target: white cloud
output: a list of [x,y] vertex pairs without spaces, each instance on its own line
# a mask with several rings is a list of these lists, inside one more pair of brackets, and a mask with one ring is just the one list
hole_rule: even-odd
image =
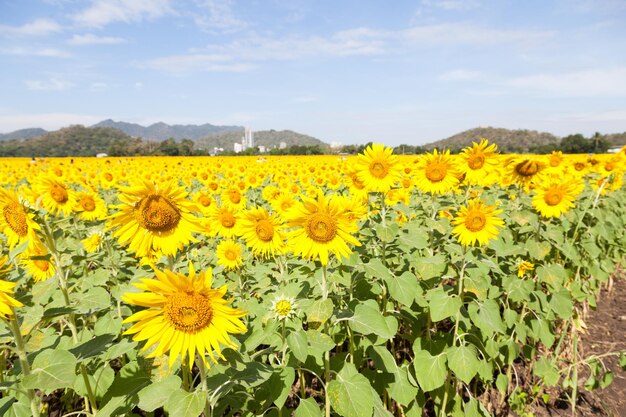
[[204,30],[211,32],[233,32],[244,28],[248,26],[246,22],[235,17],[232,10],[232,0],[197,0],[196,2],[200,11],[194,14],[194,20],[197,25]]
[[529,91],[543,95],[566,97],[619,97],[626,96],[626,67],[621,67],[617,68],[600,68],[584,70],[572,72],[538,74],[520,77],[509,80],[506,84],[510,87],[524,91]]
[[190,54],[188,55],[177,55],[158,58],[141,63],[135,64],[141,68],[148,68],[176,74],[180,74],[197,71],[216,72],[246,72],[254,67],[250,64],[233,62],[231,58],[215,54]]
[[82,46],[83,45],[95,45],[118,44],[126,42],[124,38],[104,36],[98,36],[90,33],[83,35],[73,35],[72,38],[67,41],[69,44]]
[[170,6],[170,0],[93,0],[90,7],[72,16],[73,20],[78,24],[82,26],[99,28],[114,22],[122,22],[126,23],[137,22],[147,19],[154,19],[174,12]]
[[54,48],[41,48],[35,47],[31,48],[19,47],[13,47],[15,48],[0,49],[0,55],[32,56],[46,57],[59,58],[67,58],[71,56],[71,54],[65,51]]
[[464,81],[476,79],[482,75],[481,72],[461,69],[454,70],[448,71],[442,74],[438,78],[439,80],[448,81]]
[[76,85],[71,82],[55,78],[51,78],[47,80],[28,80],[24,82],[26,86],[29,90],[36,91],[63,91],[71,88]]
[[101,82],[93,82],[89,87],[89,91],[94,92],[101,92],[105,91],[109,89],[109,85],[107,83]]
[[63,29],[59,24],[52,20],[48,19],[38,19],[20,26],[16,26],[0,25],[0,34],[3,34],[17,36],[40,36],[49,35],[52,33],[59,32]]
[[90,115],[67,113],[44,113],[42,114],[22,114],[0,115],[0,131],[5,133],[14,131],[20,129],[32,127],[37,127],[49,130],[58,129],[73,124],[92,125],[104,119],[105,117]]
[[422,4],[423,6],[439,8],[444,10],[453,11],[467,10],[476,8],[480,6],[480,2],[473,0],[422,0]]
[[438,47],[443,44],[462,47],[536,42],[552,36],[552,32],[540,32],[482,28],[465,23],[415,26],[405,30],[391,31],[377,30],[366,28],[358,28],[336,32],[329,36],[289,36],[283,37],[259,36],[248,36],[223,44],[212,44],[204,48],[191,50],[187,53],[162,57],[139,63],[140,67],[161,70],[173,73],[182,73],[196,71],[246,71],[255,67],[254,62],[352,56],[401,55],[412,51],[416,48]]

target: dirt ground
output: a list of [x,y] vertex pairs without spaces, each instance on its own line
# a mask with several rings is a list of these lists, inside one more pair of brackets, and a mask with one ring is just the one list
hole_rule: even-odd
[[[588,327],[588,333],[583,337],[581,346],[585,356],[610,352],[626,351],[626,278],[622,270],[620,276],[616,278],[610,289],[603,290],[600,297],[597,310],[591,312],[586,323]],[[580,417],[626,417],[626,372],[621,370],[616,356],[604,358],[605,366],[613,372],[615,377],[611,385],[604,389],[600,389],[589,392],[582,390],[575,416]],[[534,414],[538,417],[572,417],[572,411],[568,403],[562,402],[560,407],[547,408],[539,407]]]

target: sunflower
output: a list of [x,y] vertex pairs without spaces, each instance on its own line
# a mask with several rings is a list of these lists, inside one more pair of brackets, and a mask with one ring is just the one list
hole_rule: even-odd
[[103,241],[103,232],[94,232],[89,236],[85,239],[81,240],[85,249],[86,253],[92,253],[97,251],[100,247]]
[[473,142],[472,145],[463,149],[459,156],[462,162],[458,164],[458,168],[461,173],[465,174],[465,182],[469,184],[477,184],[488,185],[486,180],[490,177],[492,173],[495,169],[498,163],[497,156],[497,145],[488,143],[487,139],[481,138],[480,143]]
[[363,154],[359,154],[355,167],[359,179],[369,191],[378,192],[387,192],[398,182],[401,176],[402,167],[397,156],[393,154],[393,149],[380,144],[372,144],[364,150]]
[[[23,306],[23,304],[12,297],[14,288],[17,284],[13,282],[3,281],[5,280],[0,280],[0,317],[5,319],[9,316],[13,315],[13,308]],[[7,259],[6,255],[5,256],[0,257],[0,273],[4,274],[7,270],[5,267]]]
[[533,263],[526,261],[522,261],[517,265],[518,273],[518,277],[523,277],[527,271],[528,272],[534,270],[535,265]]
[[98,194],[91,192],[79,192],[77,195],[77,201],[75,211],[79,213],[79,217],[83,220],[89,221],[96,220],[102,220],[106,218],[107,214],[107,207],[103,199]]
[[275,319],[284,321],[292,317],[296,316],[296,310],[298,307],[294,297],[288,297],[284,295],[277,295],[273,301],[270,311]]
[[240,218],[239,214],[235,208],[230,206],[222,206],[212,205],[206,217],[208,225],[208,229],[211,231],[211,235],[214,236],[218,235],[225,238],[232,238],[241,235]]
[[27,249],[22,258],[20,263],[26,270],[29,275],[37,282],[47,280],[56,274],[56,267],[53,260],[51,259],[48,251],[42,243],[38,243],[37,245]]
[[449,150],[439,153],[436,148],[432,154],[428,153],[421,158],[416,167],[416,184],[417,188],[424,192],[428,192],[432,194],[443,194],[452,190],[458,185],[458,172]]
[[540,159],[536,157],[522,156],[524,157],[513,157],[508,159],[505,163],[505,167],[507,174],[505,182],[509,184],[515,183],[523,187],[528,191],[532,182],[537,180],[546,166],[546,164]]
[[74,192],[67,186],[63,183],[51,177],[47,177],[43,176],[33,187],[37,194],[42,206],[49,212],[55,215],[60,212],[64,215],[69,215],[75,206],[76,200]]
[[17,245],[28,241],[30,247],[35,245],[40,241],[35,231],[40,230],[40,226],[35,222],[33,213],[30,213],[28,209],[23,205],[15,192],[0,188],[0,208],[2,208],[2,216],[0,216],[0,231],[7,236],[9,248],[12,249]]
[[230,339],[229,334],[243,334],[248,330],[240,319],[246,314],[243,310],[230,307],[224,297],[226,290],[225,285],[216,290],[212,288],[212,270],[197,275],[191,263],[188,276],[167,270],[161,271],[155,270],[156,279],[143,279],[134,286],[144,291],[139,293],[125,293],[122,298],[123,302],[148,308],[137,312],[125,319],[124,323],[136,322],[124,334],[132,334],[135,341],[147,341],[141,351],[157,346],[147,357],[161,356],[169,352],[169,365],[172,366],[179,356],[184,363],[185,358],[190,369],[194,362],[196,351],[207,367],[206,352],[215,364],[218,357],[223,358],[221,345],[237,350],[237,345]]
[[329,253],[335,254],[338,258],[347,256],[352,252],[348,244],[358,246],[362,245],[353,235],[358,229],[356,222],[350,219],[349,215],[341,204],[338,199],[332,197],[327,199],[323,194],[319,194],[317,200],[304,197],[302,202],[293,207],[287,214],[288,220],[288,226],[295,229],[288,233],[290,246],[294,253],[308,259],[319,259],[323,266],[328,264]]
[[454,226],[452,233],[462,245],[467,246],[476,244],[483,245],[487,244],[490,240],[496,237],[499,233],[498,227],[502,227],[504,223],[503,219],[496,216],[503,211],[498,209],[494,206],[488,206],[479,199],[470,200],[467,206],[463,206],[451,222]]
[[283,226],[276,214],[270,215],[266,209],[261,207],[256,207],[243,213],[241,221],[241,227],[242,237],[255,255],[265,257],[272,257],[283,253],[285,245],[282,231]]
[[223,206],[229,206],[238,209],[244,209],[246,206],[246,198],[243,192],[236,186],[232,186],[227,188],[221,193],[220,198],[221,202]]
[[172,183],[165,184],[160,188],[149,182],[144,182],[143,186],[129,187],[123,189],[119,197],[123,204],[116,207],[121,210],[112,215],[108,225],[108,229],[114,229],[113,236],[118,238],[122,245],[128,244],[131,251],[135,252],[138,257],[152,257],[159,252],[165,255],[175,255],[183,246],[195,240],[192,234],[200,230],[201,226],[197,218],[190,214],[196,210],[194,203],[186,199],[187,194],[182,187],[178,187]]
[[208,214],[211,206],[215,204],[214,200],[208,193],[200,192],[195,194],[193,199],[196,203],[201,213],[204,215]]
[[579,194],[582,190],[581,184],[571,178],[566,181],[552,181],[539,187],[534,190],[536,194],[532,197],[532,205],[543,217],[559,217],[570,209],[574,207],[574,202]]
[[236,270],[242,267],[243,263],[242,253],[243,249],[240,244],[232,240],[224,240],[217,245],[216,251],[217,259],[217,263],[222,266],[227,270]]

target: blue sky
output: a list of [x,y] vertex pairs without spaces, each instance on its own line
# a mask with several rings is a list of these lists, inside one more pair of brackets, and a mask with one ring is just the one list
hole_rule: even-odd
[[231,124],[249,126],[255,130],[290,129],[331,142],[350,143],[423,144],[478,126],[536,129],[558,134],[626,131],[626,4],[626,0],[504,0],[500,1],[474,0],[369,1],[361,0],[176,0],[0,0],[0,134],[29,126],[55,129],[72,124],[90,125],[106,118],[144,124],[157,122]]

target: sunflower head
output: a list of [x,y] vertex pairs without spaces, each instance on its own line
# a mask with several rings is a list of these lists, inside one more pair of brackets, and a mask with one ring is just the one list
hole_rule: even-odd
[[218,244],[216,251],[217,259],[218,264],[223,266],[227,270],[237,270],[243,266],[243,250],[242,246],[238,243],[234,241],[230,240],[224,240]]
[[146,341],[142,351],[155,348],[148,356],[153,357],[168,354],[171,367],[179,356],[191,368],[197,353],[202,361],[208,366],[206,355],[216,364],[219,358],[224,358],[222,354],[222,345],[237,350],[237,346],[230,338],[230,334],[243,334],[248,330],[240,319],[247,313],[239,309],[229,307],[227,301],[223,298],[226,292],[226,286],[216,289],[211,288],[212,274],[211,270],[196,275],[194,268],[190,265],[188,276],[177,272],[155,270],[156,279],[142,279],[140,283],[134,285],[144,292],[134,293],[125,293],[122,298],[125,303],[147,308],[137,312],[125,319],[124,323],[136,322],[124,334],[132,334],[135,341]]
[[475,245],[473,244],[486,245],[492,239],[496,238],[499,233],[498,227],[504,226],[504,220],[496,215],[502,212],[494,206],[487,205],[479,199],[474,199],[469,202],[467,206],[463,206],[452,221],[454,227],[452,232],[457,238],[460,243],[465,246]]
[[283,321],[288,319],[297,315],[297,309],[298,307],[296,303],[295,298],[283,295],[279,295],[273,300],[271,310],[273,317],[277,320]]
[[372,144],[364,150],[363,154],[359,154],[357,162],[355,166],[357,177],[369,191],[380,192],[386,192],[391,189],[400,178],[402,169],[397,156],[393,154],[392,148],[379,144]]

